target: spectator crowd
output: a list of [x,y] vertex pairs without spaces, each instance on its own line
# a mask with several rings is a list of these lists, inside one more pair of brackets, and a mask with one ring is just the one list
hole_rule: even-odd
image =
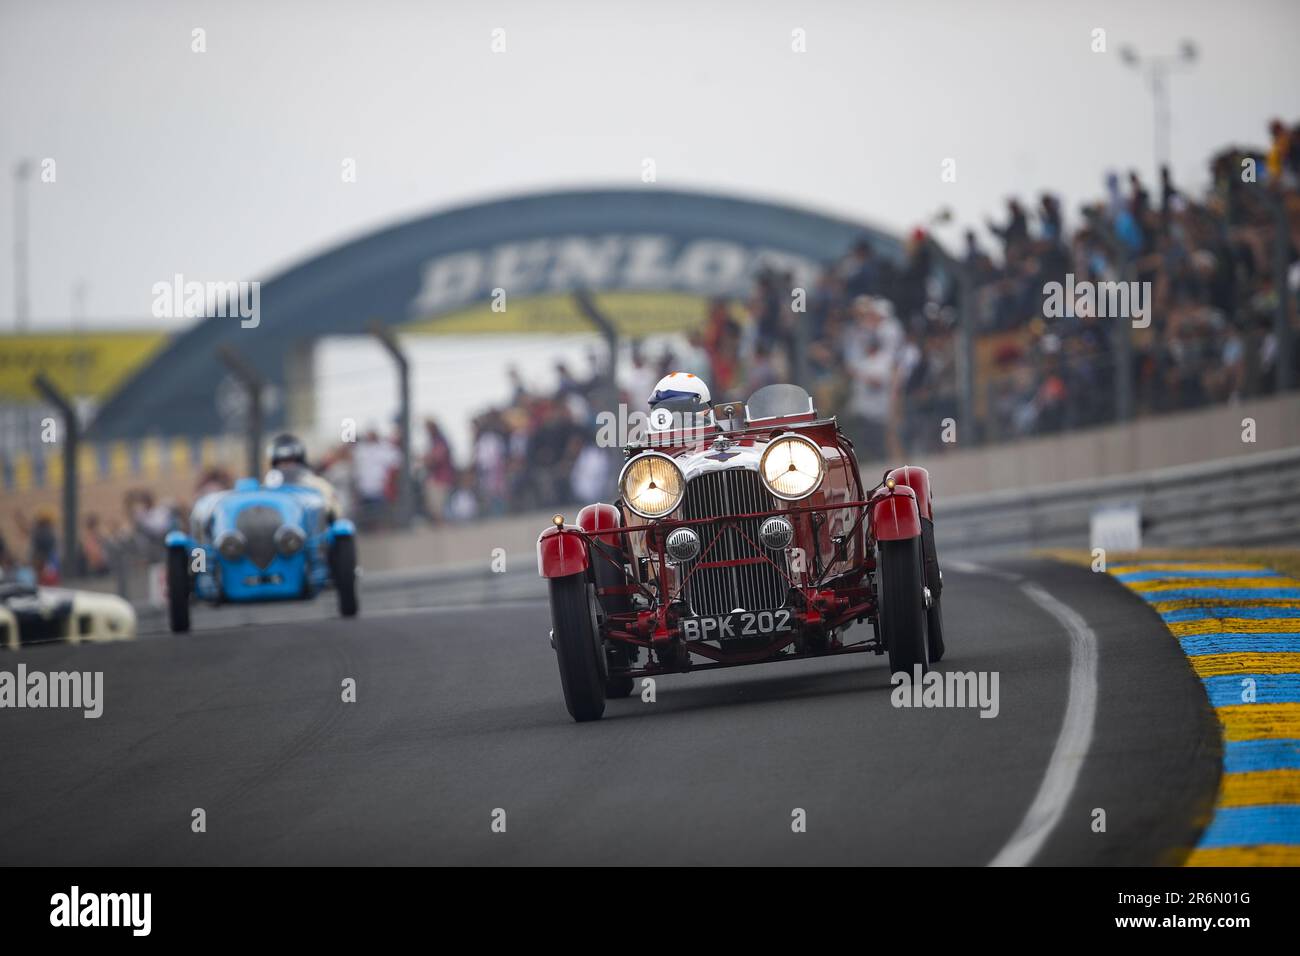
[[[1116,324],[1130,319],[1082,314],[1050,318],[1044,303],[1050,282],[1149,282],[1148,328],[1134,328],[1128,367],[1136,414],[1155,414],[1264,395],[1273,390],[1279,361],[1298,365],[1293,331],[1291,354],[1281,355],[1274,328],[1279,294],[1289,293],[1292,329],[1300,280],[1300,126],[1273,121],[1266,152],[1229,148],[1210,160],[1210,191],[1199,198],[1178,187],[1166,167],[1153,190],[1134,172],[1107,175],[1103,197],[1083,206],[1072,229],[1058,196],[1042,194],[1032,208],[1012,197],[1001,222],[987,221],[987,237],[969,228],[956,255],[946,255],[923,228],[911,233],[899,257],[883,254],[862,238],[840,260],[826,264],[811,288],[796,296],[794,276],[769,269],[760,271],[745,302],[714,300],[698,329],[652,354],[635,342],[617,367],[618,402],[641,409],[659,377],[676,369],[704,376],[716,400],[742,398],[768,383],[794,380],[799,367],[819,409],[839,416],[864,462],[941,449],[945,420],[958,418],[959,297],[967,280],[974,337],[974,422],[962,426],[977,441],[1000,441],[1099,424],[1116,418]],[[456,519],[604,497],[611,486],[608,461],[595,448],[592,398],[598,391],[600,361],[593,358],[590,373],[580,381],[561,365],[554,393],[530,393],[514,374],[510,401],[477,417],[469,463],[457,472],[449,452],[441,457],[445,485],[460,497],[447,516]],[[1280,216],[1287,269],[1283,287],[1275,281]]]
[[[1072,228],[1057,196],[1042,194],[1033,205],[1011,198],[1001,221],[986,221],[987,236],[968,228],[958,253],[949,256],[923,228],[912,232],[899,255],[886,254],[862,238],[837,261],[826,263],[810,289],[796,290],[794,276],[771,269],[760,270],[745,301],[714,300],[698,328],[684,336],[631,344],[610,377],[607,357],[593,347],[581,373],[558,361],[550,390],[528,389],[517,370],[511,370],[508,399],[473,418],[470,447],[459,456],[437,421],[427,420],[413,479],[415,514],[433,523],[457,522],[609,496],[619,459],[596,442],[601,411],[642,410],[658,378],[674,370],[694,372],[707,380],[716,400],[744,398],[765,384],[794,380],[799,367],[820,411],[838,415],[865,462],[936,450],[943,446],[943,421],[958,417],[959,296],[968,289],[974,344],[974,421],[963,427],[978,440],[996,441],[1086,427],[1115,419],[1115,372],[1130,375],[1137,414],[1161,413],[1264,395],[1273,390],[1279,362],[1297,365],[1294,330],[1288,355],[1274,333],[1280,295],[1288,294],[1291,329],[1300,282],[1300,126],[1273,121],[1267,151],[1227,149],[1211,159],[1209,192],[1198,197],[1179,187],[1167,167],[1150,188],[1136,172],[1106,176],[1104,196],[1083,206]],[[393,524],[400,495],[401,459],[396,437],[371,430],[355,442],[338,445],[312,464],[338,488],[345,509],[366,529]],[[186,519],[188,505],[159,501],[142,488],[127,495],[121,515],[108,523],[88,515],[75,568],[81,574],[108,574],[114,554],[160,551],[163,535]],[[1050,316],[1044,306],[1047,286],[1069,276],[1074,283],[1132,281],[1150,284],[1149,327],[1133,330],[1129,367],[1119,369],[1114,317]],[[15,518],[23,543],[0,542],[0,578],[52,582],[61,570],[54,514]],[[195,494],[231,485],[229,474],[216,469],[201,476]]]

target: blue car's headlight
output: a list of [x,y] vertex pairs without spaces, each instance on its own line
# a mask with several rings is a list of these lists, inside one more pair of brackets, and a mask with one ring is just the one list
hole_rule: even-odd
[[246,549],[246,540],[244,535],[235,529],[224,532],[218,536],[215,542],[216,547],[221,556],[227,560],[233,561],[242,558]]
[[301,551],[305,543],[305,537],[302,531],[296,526],[286,524],[279,527],[274,535],[274,541],[277,549],[282,556],[289,557]]

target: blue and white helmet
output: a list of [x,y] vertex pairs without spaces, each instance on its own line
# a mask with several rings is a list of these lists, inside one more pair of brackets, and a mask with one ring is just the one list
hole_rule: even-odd
[[663,406],[677,410],[697,412],[711,408],[711,397],[709,388],[702,379],[691,373],[677,371],[669,373],[658,382],[648,400],[649,407],[653,410]]
[[699,426],[707,423],[711,415],[711,395],[708,387],[702,379],[693,374],[678,371],[668,374],[658,382],[648,401],[650,407],[649,424],[650,430],[660,432],[677,427]]

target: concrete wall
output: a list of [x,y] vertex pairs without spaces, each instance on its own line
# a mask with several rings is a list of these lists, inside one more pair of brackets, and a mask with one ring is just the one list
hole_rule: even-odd
[[[1146,419],[1131,423],[971,450],[954,445],[952,451],[911,461],[931,469],[937,495],[945,498],[1115,476],[1213,460],[1300,447],[1300,394],[1284,397]],[[383,571],[438,566],[489,567],[494,548],[503,548],[512,568],[519,560],[532,561],[536,537],[548,524],[555,510],[572,520],[579,506],[570,505],[543,512],[464,525],[360,537],[361,564],[366,570]],[[1256,420],[1256,443],[1241,441],[1243,417]],[[884,473],[885,462],[863,464],[863,476],[869,481]]]
[[491,566],[495,549],[503,548],[511,569],[521,560],[535,566],[535,548],[537,537],[550,522],[556,510],[572,522],[581,506],[573,505],[541,513],[485,520],[469,524],[440,526],[405,532],[361,533],[358,537],[359,563],[364,573],[409,570],[432,567],[469,569],[477,567],[487,571]]
[[[922,456],[910,463],[926,467],[933,473],[936,495],[955,496],[1107,477],[1296,447],[1300,447],[1300,393],[1291,395],[1145,419],[1130,424],[1109,426],[978,449],[962,450],[959,439],[946,453]],[[1242,442],[1242,419],[1253,418],[1256,425],[1256,442]],[[863,463],[863,477],[871,478],[884,473],[886,462]]]

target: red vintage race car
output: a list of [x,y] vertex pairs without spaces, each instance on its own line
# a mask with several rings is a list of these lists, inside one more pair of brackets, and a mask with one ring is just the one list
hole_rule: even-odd
[[[709,413],[647,433],[647,441],[626,447],[617,503],[584,506],[572,524],[559,514],[537,540],[539,573],[549,581],[552,631],[566,706],[577,722],[600,718],[607,698],[628,697],[639,677],[846,653],[888,653],[891,672],[910,672],[940,659],[944,651],[940,602],[942,583],[935,547],[929,474],[922,467],[904,466],[888,471],[872,489],[864,486],[852,445],[833,418],[819,418],[807,393],[795,385],[770,385],[743,403],[715,405]],[[856,642],[845,638],[850,625],[867,621],[872,629]]]

